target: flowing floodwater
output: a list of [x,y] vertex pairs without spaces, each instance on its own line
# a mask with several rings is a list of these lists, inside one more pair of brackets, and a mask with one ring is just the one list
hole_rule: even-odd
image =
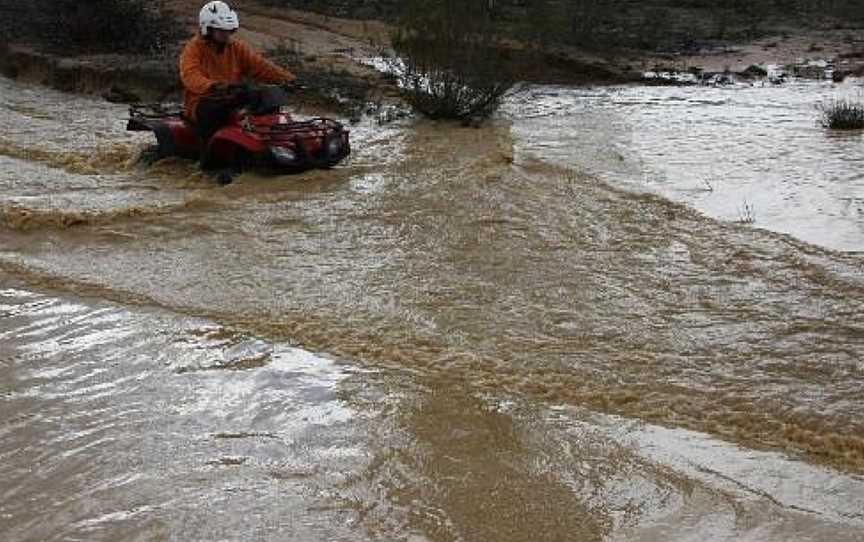
[[[248,173],[221,189],[186,162],[168,160],[147,168],[134,162],[147,137],[123,132],[125,108],[0,79],[0,497],[0,532],[5,540],[755,540],[859,540],[864,524],[864,277],[860,249],[860,144],[856,136],[834,138],[815,126],[812,104],[830,92],[816,84],[754,89],[528,89],[510,99],[504,117],[479,130],[418,121],[380,126],[368,118],[352,128],[354,155],[343,167],[275,179]],[[745,198],[755,209],[756,223],[741,224],[732,208]]]
[[592,172],[638,190],[648,190],[685,203],[721,220],[753,222],[758,227],[786,233],[808,242],[842,251],[864,251],[864,136],[860,131],[833,132],[821,127],[819,107],[841,99],[861,100],[861,80],[850,80],[843,84],[797,80],[779,86],[766,82],[733,86],[682,86],[581,89],[538,87],[519,94],[508,107],[517,119],[514,129],[526,152],[551,162]]

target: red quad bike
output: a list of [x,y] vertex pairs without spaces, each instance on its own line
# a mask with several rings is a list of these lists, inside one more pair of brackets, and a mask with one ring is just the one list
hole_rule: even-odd
[[295,173],[315,168],[331,168],[350,155],[349,131],[338,122],[327,118],[314,118],[297,122],[292,118],[287,107],[288,95],[284,88],[272,86],[253,88],[235,85],[224,97],[238,108],[230,114],[228,123],[217,131],[206,143],[200,140],[193,125],[183,115],[181,107],[156,104],[135,104],[131,106],[127,129],[131,131],[152,131],[158,144],[144,153],[143,159],[151,161],[174,156],[200,160],[203,170],[215,173],[219,184],[228,184],[246,168],[250,167],[283,173]]

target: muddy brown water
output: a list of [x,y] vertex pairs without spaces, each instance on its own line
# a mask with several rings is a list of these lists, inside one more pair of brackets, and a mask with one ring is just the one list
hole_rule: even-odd
[[[220,189],[185,162],[167,160],[147,169],[134,162],[146,136],[124,133],[124,108],[0,79],[0,532],[5,540],[841,540],[859,540],[864,524],[864,362],[864,278],[860,253],[806,241],[770,224],[742,224],[670,192],[628,186],[625,172],[660,169],[661,146],[625,120],[656,114],[666,90],[656,90],[650,106],[630,104],[606,128],[591,111],[579,112],[568,91],[537,89],[512,100],[502,118],[479,130],[415,121],[379,126],[370,118],[351,128],[355,154],[341,167],[288,178],[244,174],[235,185]],[[600,108],[647,90],[619,88]],[[693,154],[674,142],[667,149],[683,164]],[[589,124],[585,139],[553,137],[554,130],[574,134]],[[858,160],[861,146],[849,146],[837,160]],[[602,153],[611,145],[622,156],[609,163]],[[850,245],[853,215],[840,238]]]

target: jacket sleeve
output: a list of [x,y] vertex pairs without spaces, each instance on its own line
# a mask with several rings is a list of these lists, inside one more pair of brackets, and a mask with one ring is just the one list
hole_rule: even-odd
[[210,88],[216,81],[209,78],[204,72],[202,68],[200,47],[193,42],[189,42],[184,49],[180,58],[180,78],[185,89],[195,94],[206,94]]
[[246,44],[242,44],[240,48],[240,54],[243,64],[245,74],[257,81],[263,83],[280,83],[292,81],[296,79],[295,75],[288,70],[273,63],[254,50]]

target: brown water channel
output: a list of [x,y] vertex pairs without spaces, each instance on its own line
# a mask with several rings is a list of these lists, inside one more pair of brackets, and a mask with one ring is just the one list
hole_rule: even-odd
[[721,86],[606,87],[586,89],[535,86],[517,95],[506,107],[515,121],[514,131],[525,154],[540,156],[545,161],[592,172],[619,185],[650,192],[679,201],[721,220],[751,222],[757,227],[788,234],[817,245],[844,251],[864,252],[864,136],[860,131],[831,131],[821,127],[818,106],[844,99],[861,100],[862,80],[853,78],[839,85],[829,80],[792,79],[779,86],[764,80]]
[[[0,499],[0,531],[4,540],[768,540],[859,540],[864,524],[864,303],[861,255],[803,242],[789,235],[707,216],[695,205],[633,190],[595,167],[599,143],[583,153],[552,144],[550,115],[512,101],[509,116],[479,130],[414,121],[380,127],[369,119],[352,128],[353,157],[337,169],[278,179],[246,173],[233,185],[220,189],[185,162],[165,161],[148,169],[133,162],[145,139],[123,132],[125,108],[0,80]],[[618,126],[593,141],[641,141]],[[621,145],[624,168],[640,147]],[[586,117],[573,114],[573,133]]]

